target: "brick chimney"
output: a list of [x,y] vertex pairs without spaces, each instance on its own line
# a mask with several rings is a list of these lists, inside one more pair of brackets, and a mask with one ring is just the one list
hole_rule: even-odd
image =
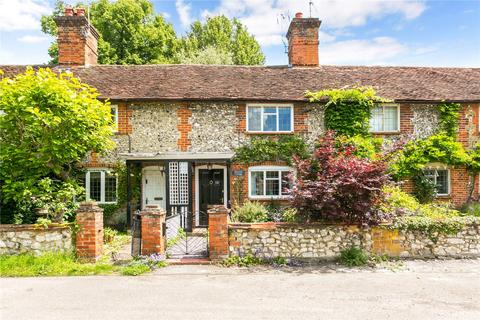
[[64,16],[55,17],[55,21],[58,27],[58,36],[57,40],[58,44],[58,64],[61,66],[88,66],[97,64],[97,43],[99,36],[97,31],[89,22],[85,16],[85,8],[78,8],[74,9],[70,7],[65,7]]
[[291,22],[287,33],[289,65],[296,67],[319,67],[318,48],[319,41],[318,38],[318,32],[321,22],[318,18],[303,18],[302,13],[296,13],[295,17]]

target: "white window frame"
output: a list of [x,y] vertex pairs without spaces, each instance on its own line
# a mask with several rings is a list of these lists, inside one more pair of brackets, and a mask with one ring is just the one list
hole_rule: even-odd
[[115,110],[115,127],[114,132],[118,132],[118,105],[114,104],[112,104],[111,103],[110,108]]
[[[97,203],[104,204],[115,204],[118,202],[116,201],[112,201],[106,202],[105,199],[105,173],[110,171],[111,170],[100,168],[96,168],[94,169],[88,169],[85,174],[85,196],[87,200],[91,200],[90,197],[90,174],[93,172],[100,172],[101,174],[100,187],[100,201]],[[116,181],[116,191],[115,189],[116,197],[115,197],[118,201],[118,177],[115,177]]]
[[[436,195],[441,197],[444,196],[449,196],[451,193],[451,173],[449,168],[442,166],[428,166],[423,169],[424,170],[432,170],[439,171],[437,170],[446,171],[447,173],[447,193],[437,193]],[[435,186],[437,183],[437,175],[435,175],[434,180]]]
[[[248,168],[248,195],[250,199],[263,199],[267,200],[272,199],[288,199],[289,195],[282,195],[281,177],[281,173],[286,171],[291,172],[295,172],[291,167],[283,166],[255,166]],[[279,187],[280,195],[266,195],[266,171],[279,171],[280,186]],[[252,172],[263,172],[264,181],[263,186],[263,195],[253,195],[251,186],[252,176]]]
[[[376,107],[382,107],[383,113],[384,113],[385,106],[386,107],[396,107],[397,111],[397,129],[392,131],[384,131],[386,130],[380,131],[374,131],[370,125],[370,118],[369,121],[369,125],[370,127],[369,132],[378,134],[387,133],[399,133],[401,129],[400,126],[400,105],[398,104],[380,104],[375,106]],[[384,123],[383,121],[383,126],[384,128]],[[384,118],[382,120],[384,121]]]
[[[294,132],[294,108],[293,104],[279,104],[265,103],[260,104],[247,104],[246,111],[246,131],[250,133],[273,133],[271,134],[280,133],[290,133]],[[264,131],[263,129],[264,123],[263,118],[264,120],[264,108],[271,108],[276,106],[277,110],[277,115],[276,122],[277,131]],[[261,130],[257,131],[249,130],[249,107],[261,107]],[[279,130],[279,121],[278,108],[290,108],[291,112],[291,117],[290,130]]]

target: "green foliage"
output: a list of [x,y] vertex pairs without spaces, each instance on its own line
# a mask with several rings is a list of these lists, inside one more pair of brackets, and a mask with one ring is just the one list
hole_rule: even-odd
[[449,165],[469,165],[472,159],[469,153],[467,153],[461,143],[456,141],[455,138],[441,133],[419,140],[412,140],[405,145],[402,151],[390,166],[390,171],[393,177],[398,180],[404,179],[416,175],[428,164],[433,162],[437,162]]
[[423,204],[433,202],[436,196],[436,184],[432,180],[427,178],[423,172],[421,172],[413,177],[413,185],[414,183],[413,193],[416,198],[419,202]]
[[231,256],[228,258],[224,259],[221,263],[222,266],[227,267],[237,266],[240,267],[248,267],[258,265],[263,263],[262,259],[256,257],[250,253],[249,253],[243,257],[235,256]]
[[325,125],[327,129],[335,131],[338,135],[351,137],[354,136],[369,136],[370,126],[369,122],[372,108],[378,103],[388,101],[376,95],[375,89],[368,87],[359,87],[350,89],[337,89],[323,90],[316,92],[307,91],[306,95],[310,102],[319,102],[328,99],[325,105]]
[[167,244],[166,247],[169,248],[173,247],[174,246],[183,239],[186,239],[186,233],[184,229],[180,227],[177,229],[177,233],[174,238],[170,238],[167,240]]
[[298,211],[294,208],[287,208],[282,211],[282,219],[280,219],[284,222],[298,222],[299,218],[297,212]]
[[367,137],[359,135],[349,137],[345,136],[337,136],[337,143],[339,148],[344,148],[348,146],[351,146],[355,148],[354,155],[360,158],[374,159],[382,152],[382,148],[384,141],[382,138]]
[[253,202],[248,200],[243,203],[243,205],[239,206],[234,209],[232,215],[232,220],[236,222],[252,223],[259,222],[265,222],[269,220],[269,213],[266,207],[262,204],[258,202]]
[[448,103],[444,102],[438,106],[440,114],[439,121],[439,130],[443,132],[448,136],[452,137],[456,137],[458,131],[460,115],[461,105],[458,103]]
[[367,254],[360,248],[353,246],[349,248],[341,251],[340,254],[340,262],[345,265],[350,267],[357,266],[364,266],[368,264],[369,258]]
[[[92,2],[90,8],[90,20],[101,36],[98,43],[99,64],[150,64],[171,62],[176,51],[178,40],[172,25],[165,22],[162,16],[156,14],[150,0],[120,0],[116,1],[98,0]],[[54,21],[54,17],[63,15],[65,5],[64,1],[57,1],[52,15],[41,17],[42,31],[53,36],[57,36],[57,27]],[[49,49],[49,53],[52,58],[51,63],[56,63],[58,59],[58,50],[56,40]],[[84,6],[79,1],[78,6]]]
[[118,233],[118,231],[107,227],[103,229],[103,241],[105,244],[113,242]]
[[0,276],[5,277],[20,277],[43,276],[80,276],[87,275],[110,274],[117,271],[120,268],[110,264],[102,263],[92,264],[88,263],[84,264],[77,262],[73,253],[57,253],[49,252],[39,256],[35,256],[31,254],[11,255],[0,255]]
[[[172,25],[166,22],[163,16],[155,13],[152,1],[146,0],[120,0],[116,1],[102,0],[93,0],[89,8],[90,20],[100,34],[98,45],[98,60],[100,64],[143,64],[186,63],[255,65],[264,63],[265,58],[258,43],[239,20],[235,19],[231,20],[223,16],[209,18],[203,24],[199,21],[194,22],[186,36],[182,38],[177,37]],[[63,15],[65,5],[64,1],[57,0],[55,7],[51,15],[41,17],[42,32],[56,37],[58,30],[54,21],[54,17]],[[55,65],[58,61],[58,47],[55,40],[49,48],[49,54],[53,60],[49,62]],[[81,1],[74,6],[85,6]]]
[[180,46],[182,51],[195,53],[200,52],[210,47],[216,48],[219,52],[230,53],[232,56],[233,64],[240,65],[257,65],[265,63],[265,58],[258,43],[255,39],[253,35],[249,34],[245,26],[237,19],[231,20],[222,15],[220,16],[212,17],[208,17],[205,23],[197,21],[192,24],[190,30],[187,34],[181,41]]
[[241,146],[235,150],[235,161],[241,163],[245,163],[269,161],[284,161],[290,164],[294,155],[298,156],[301,158],[305,158],[309,155],[308,151],[308,147],[304,140],[298,136],[294,135],[289,135],[287,136],[283,136],[277,139],[269,138],[256,138],[251,140],[250,144]]
[[480,202],[474,202],[470,203],[467,203],[462,206],[460,210],[461,211],[463,215],[470,216],[479,217],[480,219]]
[[272,259],[272,261],[271,261],[274,266],[286,266],[288,263],[287,259],[283,257],[277,256]]
[[57,221],[72,213],[74,196],[81,194],[77,184],[72,178],[75,173],[77,163],[90,151],[101,152],[113,146],[111,139],[113,122],[111,118],[109,104],[99,101],[96,90],[81,82],[70,73],[55,74],[49,69],[40,69],[36,71],[28,67],[26,72],[13,78],[5,78],[0,81],[0,109],[5,112],[0,118],[0,178],[3,182],[2,189],[2,198],[4,202],[13,203],[13,208],[17,212],[16,223],[34,222],[35,218],[33,210],[47,207],[49,217]]
[[232,52],[223,51],[214,47],[210,46],[203,49],[197,51],[193,51],[188,52],[183,50],[178,52],[175,56],[175,60],[179,63],[184,64],[193,64],[216,65],[234,65]]
[[135,262],[132,262],[132,263],[126,266],[121,270],[121,274],[127,276],[137,276],[151,271],[150,267],[144,264],[139,263]]

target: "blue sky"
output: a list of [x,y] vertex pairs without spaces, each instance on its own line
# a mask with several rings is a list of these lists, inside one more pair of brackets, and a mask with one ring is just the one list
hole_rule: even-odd
[[[347,0],[338,1],[326,0],[313,0],[312,16],[322,19],[319,51],[321,64],[336,65],[383,65],[480,67],[480,0],[458,1],[388,0],[377,1]],[[266,56],[268,65],[286,64],[287,60],[282,42],[288,26],[289,18],[294,16],[295,12],[302,11],[305,17],[309,15],[308,0],[221,0],[215,1],[183,0],[159,1],[153,1],[156,11],[163,14],[166,20],[172,24],[179,35],[184,34],[192,21],[219,14],[239,18],[258,39]],[[44,63],[49,60],[47,51],[51,38],[41,34],[39,20],[41,15],[49,13],[52,9],[54,1],[44,0],[0,0],[0,64],[31,64]]]

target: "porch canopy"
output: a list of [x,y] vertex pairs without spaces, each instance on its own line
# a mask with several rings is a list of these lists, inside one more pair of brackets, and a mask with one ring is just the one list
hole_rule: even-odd
[[[193,166],[204,165],[211,167],[217,164],[223,163],[225,167],[221,184],[219,184],[223,189],[222,203],[228,204],[229,174],[229,165],[234,155],[234,152],[179,152],[131,153],[120,153],[119,156],[126,160],[127,170],[127,223],[129,226],[131,222],[132,206],[131,202],[132,198],[131,173],[132,166],[139,167],[150,166],[161,163],[163,169],[160,170],[162,176],[160,184],[165,186],[152,189],[155,194],[153,199],[164,205],[167,211],[167,215],[171,215],[178,212],[187,212],[187,216],[188,221],[193,221],[192,211],[194,211],[193,205],[192,182]],[[148,203],[149,197],[143,195],[148,191],[142,187],[141,201],[137,203],[137,209],[141,209],[141,203]],[[151,178],[145,180],[150,182],[148,186],[153,186]],[[191,223],[188,223],[188,229],[191,229]],[[200,190],[197,184],[197,194]]]

